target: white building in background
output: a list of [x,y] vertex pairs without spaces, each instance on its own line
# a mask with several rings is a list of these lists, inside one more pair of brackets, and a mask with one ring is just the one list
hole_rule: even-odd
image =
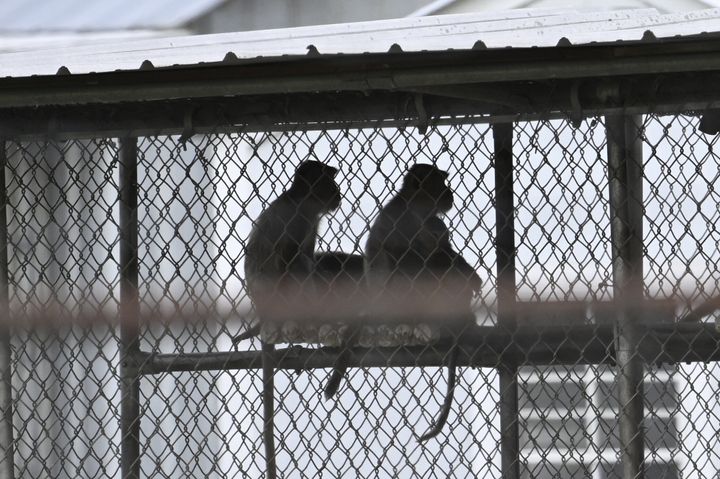
[[100,0],[92,2],[80,2],[73,0],[3,0],[0,4],[0,18],[5,20],[0,25],[0,52],[4,44],[23,49],[58,45],[49,43],[50,37],[71,44],[94,43],[99,41],[146,36],[165,36],[181,34],[202,34],[352,22],[419,16],[522,9],[614,10],[652,8],[661,13],[688,11],[719,7],[720,0],[609,0],[602,2],[587,0],[367,0],[360,2],[344,0],[148,0],[133,3],[130,9],[126,0]]
[[691,11],[719,7],[720,2],[713,0],[608,0],[601,2],[590,0],[434,0],[410,14],[410,16],[419,16],[452,14],[515,9],[524,8],[543,9],[594,10],[619,10],[652,8],[662,13]]
[[126,31],[148,30],[155,31],[183,30],[189,34],[203,34],[362,21],[404,17],[427,4],[429,0],[366,0],[359,2],[348,0],[212,0],[145,0],[141,2],[133,2],[131,9],[126,0],[100,0],[92,2],[80,2],[72,0],[3,0],[0,4],[0,18],[7,19],[0,26],[0,36],[9,34],[20,35],[43,33]]

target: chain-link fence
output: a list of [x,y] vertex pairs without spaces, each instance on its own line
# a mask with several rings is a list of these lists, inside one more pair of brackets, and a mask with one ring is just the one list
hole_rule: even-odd
[[[648,478],[715,478],[719,467],[718,339],[711,324],[677,323],[696,305],[720,294],[719,208],[717,139],[698,132],[698,115],[591,117],[581,122],[551,120],[492,125],[459,119],[428,127],[326,128],[249,131],[224,126],[206,134],[128,138],[5,140],[5,168],[9,354],[11,443],[9,447],[16,477],[116,477],[136,467],[142,477],[261,477],[268,472],[266,434],[271,426],[278,477],[512,477],[615,478],[642,462]],[[474,328],[427,341],[385,344],[381,330],[346,356],[350,368],[335,397],[326,401],[322,392],[341,347],[313,342],[276,341],[272,424],[263,410],[262,354],[259,336],[232,342],[259,320],[248,295],[244,270],[246,245],[255,220],[291,183],[297,166],[309,159],[335,166],[343,201],[321,221],[316,250],[362,254],[379,210],[398,192],[410,166],[430,163],[447,172],[456,203],[443,218],[453,246],[482,280],[473,300]],[[459,368],[448,422],[438,436],[420,444],[416,438],[434,422],[445,400],[448,362],[454,353]]]

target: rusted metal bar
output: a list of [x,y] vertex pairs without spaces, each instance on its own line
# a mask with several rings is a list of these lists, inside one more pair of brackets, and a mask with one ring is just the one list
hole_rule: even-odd
[[639,310],[643,298],[642,201],[642,161],[641,116],[607,116],[606,120],[611,230],[613,282],[614,296],[620,306],[615,332],[618,389],[620,409],[619,416],[622,466],[624,479],[636,479],[644,477],[643,392],[644,365],[640,349],[640,341],[644,331],[639,322]]
[[[516,298],[514,204],[513,181],[513,155],[512,151],[513,131],[513,123],[493,124],[495,180],[496,239],[497,271],[498,326],[514,332],[517,326],[514,311],[514,305]],[[502,477],[506,479],[516,479],[520,477],[519,464],[519,437],[517,365],[508,357],[498,365],[500,400],[501,456]]]
[[120,303],[119,307],[120,325],[120,354],[121,358],[120,379],[121,401],[121,475],[123,479],[140,479],[140,425],[139,392],[140,372],[137,359],[140,355],[139,342],[138,255],[137,193],[137,138],[121,138],[119,142],[119,221],[120,289]]
[[0,479],[12,479],[14,475],[14,449],[13,426],[12,389],[12,361],[10,340],[11,336],[9,316],[9,298],[7,236],[7,198],[5,172],[5,168],[7,160],[6,145],[4,141],[0,140]]

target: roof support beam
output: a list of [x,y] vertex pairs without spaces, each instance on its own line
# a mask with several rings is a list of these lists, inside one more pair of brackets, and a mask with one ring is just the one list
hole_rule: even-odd
[[302,130],[396,126],[415,126],[419,120],[413,99],[418,92],[424,93],[424,105],[430,124],[469,123],[587,117],[609,114],[673,113],[691,110],[703,111],[708,108],[720,106],[720,72],[706,72],[689,74],[628,76],[606,79],[585,79],[463,85],[388,91],[305,93],[225,97],[188,100],[16,108],[0,109],[0,137],[17,139],[52,138],[91,138],[182,134],[186,129],[189,117],[194,133],[216,133],[245,131]]
[[36,106],[188,99],[242,95],[350,91],[395,90],[462,84],[585,78],[604,78],[621,75],[660,74],[715,71],[720,70],[720,54],[714,40],[704,42],[664,43],[665,53],[657,50],[658,44],[628,44],[616,46],[585,46],[542,49],[475,50],[456,52],[443,52],[333,56],[263,64],[215,64],[189,67],[90,74],[0,79],[0,108]]

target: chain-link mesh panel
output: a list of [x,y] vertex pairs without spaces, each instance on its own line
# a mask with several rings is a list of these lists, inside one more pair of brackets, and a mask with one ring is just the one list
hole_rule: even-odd
[[716,151],[717,137],[696,133],[697,119],[683,116],[671,117],[645,117],[643,139],[646,157],[644,187],[645,221],[645,262],[647,295],[653,297],[684,298],[687,307],[718,294],[720,252],[718,248],[720,233],[717,228],[720,212],[717,206],[720,200],[720,194],[715,187],[720,174],[720,165]]
[[19,320],[13,323],[12,348],[12,402],[14,413],[15,469],[18,477],[93,477],[119,474],[119,409],[117,337],[114,326],[105,320],[116,315],[118,306],[117,289],[118,273],[117,250],[117,151],[114,141],[8,143],[6,172],[10,301],[11,315]]
[[[574,127],[567,121],[517,122],[513,129],[513,173],[515,288],[511,323],[498,314],[495,149],[492,126],[464,124],[431,127],[423,134],[415,128],[348,129],[146,137],[138,140],[138,294],[140,306],[140,472],[144,477],[261,477],[266,469],[259,339],[250,338],[234,344],[232,339],[260,320],[249,297],[244,269],[247,240],[258,217],[292,182],[298,164],[315,159],[338,168],[341,206],[321,222],[316,250],[362,254],[379,209],[396,194],[410,165],[428,162],[449,173],[447,181],[455,194],[455,205],[443,218],[453,246],[483,281],[473,301],[478,331],[452,340],[464,344],[453,401],[447,424],[436,438],[420,444],[416,438],[432,424],[443,406],[451,347],[439,340],[421,346],[372,344],[355,347],[355,360],[385,367],[351,367],[333,400],[321,395],[338,348],[289,340],[277,343],[274,416],[275,452],[279,477],[502,477],[503,399],[509,392],[498,376],[499,367],[516,371],[518,466],[522,477],[621,477],[620,388],[624,386],[616,371],[614,315],[612,224],[606,119],[595,117]],[[120,472],[120,365],[123,357],[117,322],[122,270],[119,249],[119,151],[115,140],[7,143],[6,174],[11,312],[23,320],[12,323],[12,391],[15,470],[19,477],[119,476]],[[718,294],[717,162],[713,139],[696,132],[698,118],[689,116],[644,117],[639,136],[643,143],[644,299],[670,299],[675,305],[670,322],[681,317],[698,302]],[[661,477],[715,477],[720,460],[717,454],[717,364],[692,362],[668,364],[665,348],[679,348],[668,335],[653,339],[659,347],[641,350],[646,474]],[[708,339],[700,331],[696,337],[682,336],[691,362],[693,347]]]
[[[644,120],[642,135],[645,161],[644,172],[644,265],[646,296],[653,298],[672,298],[677,304],[677,314],[681,317],[695,305],[718,295],[720,251],[718,247],[720,236],[716,227],[718,219],[718,193],[716,189],[719,168],[718,157],[714,151],[717,137],[697,133],[698,119],[685,116],[647,116]],[[645,394],[646,422],[646,447],[656,464],[655,471],[664,473],[659,477],[713,477],[711,464],[717,464],[717,429],[709,425],[716,424],[720,410],[717,398],[717,363],[689,363],[647,369]],[[691,354],[699,338],[696,333],[685,341],[683,356]]]
[[584,123],[576,130],[569,123],[559,121],[519,124],[516,128],[517,139],[514,147],[517,157],[515,169],[516,221],[518,276],[517,282],[519,298],[527,300],[560,301],[580,300],[584,301],[608,299],[612,292],[606,289],[611,280],[609,236],[610,232],[607,180],[605,133],[603,123],[595,119]]

